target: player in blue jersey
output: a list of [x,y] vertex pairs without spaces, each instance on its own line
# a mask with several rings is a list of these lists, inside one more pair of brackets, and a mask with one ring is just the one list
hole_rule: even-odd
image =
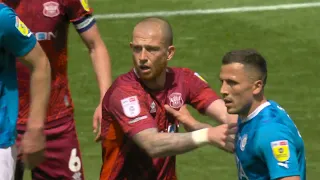
[[51,74],[49,61],[40,46],[31,32],[17,16],[14,11],[5,5],[0,3],[0,85],[0,180],[10,180],[14,179],[14,171],[16,163],[17,150],[15,146],[16,134],[16,124],[18,113],[18,95],[16,69],[16,58],[18,58],[31,69],[31,74],[31,101],[28,126],[22,142],[21,149],[25,162],[31,167],[39,164],[42,160],[45,141],[45,137],[43,131],[50,89],[50,84]]
[[[264,88],[266,84],[267,74],[267,65],[265,60],[259,53],[254,50],[238,50],[229,52],[223,57],[220,75],[221,85],[221,92],[229,114],[236,114],[239,116],[238,121],[238,132],[235,141],[235,150],[239,180],[306,180],[306,165],[304,144],[301,136],[296,126],[282,107],[273,101],[267,100],[264,94]],[[167,106],[166,109],[185,125],[190,128],[199,126],[203,123],[198,122],[187,112],[181,112],[173,110]]]
[[282,107],[274,101],[267,100],[264,94],[264,88],[266,84],[267,76],[267,64],[265,59],[255,50],[246,49],[244,50],[237,50],[226,53],[222,60],[222,65],[220,74],[221,86],[221,92],[229,114],[239,114],[238,125],[238,131],[235,143],[235,148],[239,180],[270,180],[268,179],[277,180],[306,180],[306,167],[304,143],[300,134],[294,123]]

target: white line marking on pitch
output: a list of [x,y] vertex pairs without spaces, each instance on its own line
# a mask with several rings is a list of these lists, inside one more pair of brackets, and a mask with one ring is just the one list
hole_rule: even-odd
[[312,3],[308,3],[286,4],[273,5],[265,6],[249,6],[230,8],[207,9],[182,10],[178,11],[162,11],[152,12],[130,13],[126,13],[104,14],[98,14],[94,16],[98,19],[122,19],[135,18],[153,16],[161,16],[165,17],[172,16],[195,15],[204,14],[212,14],[233,13],[245,12],[266,11],[272,11],[286,9],[292,9],[307,8],[318,7],[320,6],[320,2],[314,2]]

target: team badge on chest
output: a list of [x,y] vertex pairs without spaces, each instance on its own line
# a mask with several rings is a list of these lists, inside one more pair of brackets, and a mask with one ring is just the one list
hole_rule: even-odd
[[179,108],[183,105],[184,101],[183,101],[181,93],[175,93],[177,92],[173,93],[168,96],[169,100],[169,105],[173,108]]
[[248,138],[246,133],[244,136],[243,134],[243,138],[242,136],[240,142],[240,147],[241,151],[244,151],[247,143],[247,140]]
[[44,9],[43,7],[43,12],[44,16],[51,17],[55,17],[59,15],[60,14],[59,5],[57,2],[50,1],[43,4]]

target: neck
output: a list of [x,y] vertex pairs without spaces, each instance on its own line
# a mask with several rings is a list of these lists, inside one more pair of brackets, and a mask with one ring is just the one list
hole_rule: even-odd
[[149,89],[157,91],[157,90],[161,90],[165,87],[166,77],[166,69],[163,71],[162,71],[160,75],[153,79],[149,80],[142,80],[142,81],[146,87],[150,88]]
[[253,112],[262,104],[268,101],[267,100],[265,97],[266,96],[261,96],[263,97],[255,98],[254,100],[251,105],[250,105],[245,113],[239,114],[239,117],[242,119],[246,118]]

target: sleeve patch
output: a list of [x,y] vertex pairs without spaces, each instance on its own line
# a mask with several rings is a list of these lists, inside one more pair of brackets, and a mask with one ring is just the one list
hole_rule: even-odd
[[15,26],[20,33],[24,36],[30,37],[32,33],[30,31],[27,27],[20,19],[17,15],[16,18]]
[[290,156],[290,154],[289,145],[287,140],[278,140],[280,141],[275,141],[271,142],[271,146],[273,154],[276,160],[280,162],[284,162],[288,160],[289,160]]
[[206,83],[208,82],[201,76],[196,72],[193,74],[198,77],[198,78]]
[[125,98],[121,100],[121,103],[124,114],[128,117],[131,118],[138,116],[140,114],[141,110],[138,98],[136,97],[138,96],[130,96],[132,97]]
[[85,11],[89,12],[90,10],[89,3],[88,5],[88,0],[80,0],[81,4]]

